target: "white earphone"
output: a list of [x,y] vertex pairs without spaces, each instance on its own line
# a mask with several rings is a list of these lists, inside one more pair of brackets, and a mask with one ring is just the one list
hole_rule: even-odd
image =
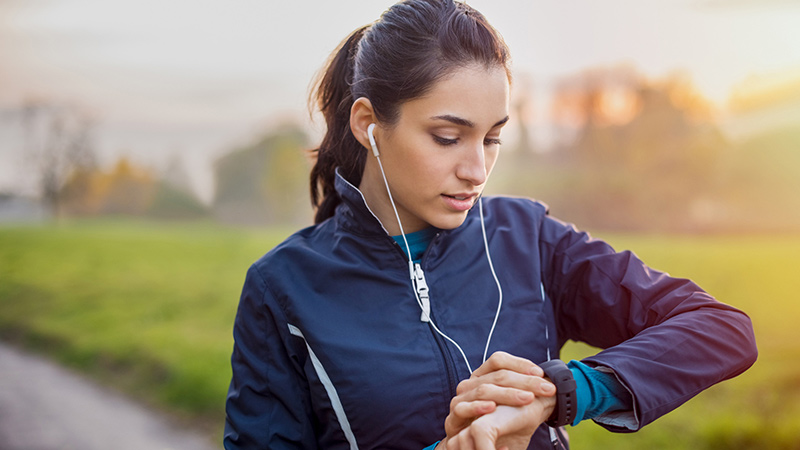
[[374,136],[373,131],[376,125],[375,123],[371,123],[368,127],[367,131],[369,140],[374,156],[377,157],[379,156],[379,153]]

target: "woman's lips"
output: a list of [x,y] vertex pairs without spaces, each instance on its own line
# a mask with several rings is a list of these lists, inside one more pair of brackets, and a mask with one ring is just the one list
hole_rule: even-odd
[[442,197],[445,203],[450,209],[461,212],[469,210],[473,205],[476,194],[462,194],[450,195],[442,194]]

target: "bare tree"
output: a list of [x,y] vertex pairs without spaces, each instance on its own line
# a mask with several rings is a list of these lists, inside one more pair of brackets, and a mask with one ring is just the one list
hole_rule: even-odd
[[96,158],[93,137],[93,133],[96,123],[93,117],[75,105],[39,99],[26,99],[22,106],[22,122],[25,132],[25,143],[26,151],[36,167],[42,199],[55,217],[59,216],[62,197],[62,188],[69,175],[75,170],[83,169],[90,170],[96,166]]

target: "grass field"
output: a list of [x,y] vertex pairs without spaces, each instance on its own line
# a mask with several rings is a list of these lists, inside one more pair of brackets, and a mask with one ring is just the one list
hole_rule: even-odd
[[0,228],[0,333],[4,338],[48,354],[68,366],[80,369],[148,403],[162,407],[188,420],[198,420],[217,431],[224,418],[222,407],[230,377],[231,327],[246,269],[251,263],[288,233],[224,229],[212,224],[170,224],[139,222],[93,221],[42,227]]
[[[211,224],[174,224],[122,221],[90,221],[28,227],[0,227],[0,337],[47,354],[66,365],[77,368],[140,399],[208,427],[210,435],[219,435],[224,414],[223,406],[230,375],[231,326],[247,266],[288,234],[289,230],[249,230],[225,228]],[[691,277],[718,298],[746,310],[754,320],[760,351],[759,362],[743,376],[715,387],[636,434],[618,436],[588,422],[570,430],[574,448],[611,449],[800,449],[800,343],[797,339],[800,302],[795,298],[800,289],[800,236],[647,236],[602,234],[618,249],[632,249],[652,266],[676,276]],[[594,351],[582,345],[569,344],[562,356],[574,359]]]

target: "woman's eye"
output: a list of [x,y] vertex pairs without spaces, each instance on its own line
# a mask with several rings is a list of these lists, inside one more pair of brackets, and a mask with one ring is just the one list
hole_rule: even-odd
[[486,138],[484,141],[484,145],[501,145],[502,143],[500,139],[498,138]]
[[457,143],[459,139],[453,139],[441,137],[442,136],[433,135],[433,138],[435,142],[441,145],[453,145]]

